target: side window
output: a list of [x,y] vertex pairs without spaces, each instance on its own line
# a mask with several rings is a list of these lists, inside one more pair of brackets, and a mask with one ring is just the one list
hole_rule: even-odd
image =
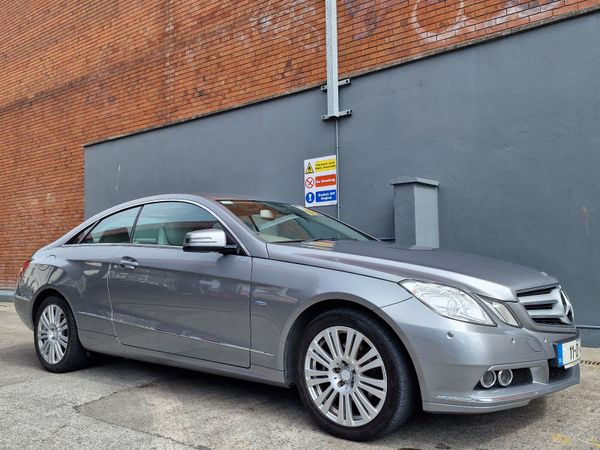
[[214,228],[221,228],[221,225],[213,215],[205,210],[195,205],[181,202],[162,202],[144,205],[134,232],[133,243],[140,244],[182,246],[186,234],[191,231]]
[[135,207],[109,216],[101,220],[81,242],[85,244],[104,243],[129,243],[135,219],[141,207]]

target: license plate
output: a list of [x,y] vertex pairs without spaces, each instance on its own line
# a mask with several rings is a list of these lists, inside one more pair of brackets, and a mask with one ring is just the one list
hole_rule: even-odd
[[573,366],[579,364],[581,356],[581,339],[577,339],[575,340],[556,344],[557,363],[558,367],[568,368]]

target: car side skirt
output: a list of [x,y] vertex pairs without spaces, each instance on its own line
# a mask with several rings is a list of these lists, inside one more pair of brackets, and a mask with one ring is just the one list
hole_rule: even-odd
[[124,345],[114,336],[83,330],[79,330],[79,336],[82,344],[87,350],[119,357],[192,370],[246,380],[283,387],[290,387],[286,384],[283,371],[252,364],[250,368],[245,368],[162,352]]

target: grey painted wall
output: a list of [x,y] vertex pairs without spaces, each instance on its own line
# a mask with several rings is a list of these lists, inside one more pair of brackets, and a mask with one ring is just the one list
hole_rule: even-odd
[[[341,90],[341,107],[354,109],[354,116],[340,120],[340,191],[342,219],[380,237],[393,236],[393,190],[388,181],[399,176],[416,176],[439,181],[439,217],[441,246],[515,261],[544,270],[560,278],[576,306],[576,323],[600,326],[600,229],[596,222],[600,216],[600,45],[600,14],[593,14],[517,35],[353,79],[352,85]],[[320,121],[326,106],[326,96],[317,89],[217,115],[86,147],[85,192],[87,215],[116,203],[147,194],[182,191],[237,193],[302,203],[302,160],[335,152],[333,124]],[[600,345],[600,332],[587,332],[585,344]]]

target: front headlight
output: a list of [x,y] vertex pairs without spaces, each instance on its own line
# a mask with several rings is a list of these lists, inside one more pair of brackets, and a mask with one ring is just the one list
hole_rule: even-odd
[[406,280],[399,283],[414,296],[440,315],[452,319],[472,323],[484,325],[494,326],[495,324],[476,300],[464,291],[450,286],[440,284],[410,280]]
[[494,301],[493,300],[483,299],[494,313],[497,315],[500,320],[509,325],[516,327],[520,327],[520,323],[517,320],[512,313],[503,303]]

